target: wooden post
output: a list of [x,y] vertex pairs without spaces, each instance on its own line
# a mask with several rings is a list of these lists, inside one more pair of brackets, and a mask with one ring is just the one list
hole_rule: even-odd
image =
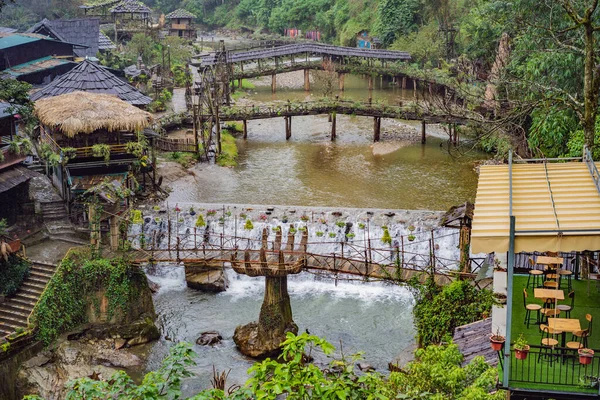
[[289,122],[290,117],[288,116],[284,116],[285,126],[286,141],[287,140],[289,140],[291,136],[290,121]]
[[417,98],[417,81],[413,79],[413,96],[416,101]]
[[244,87],[242,85],[242,80],[244,79],[240,78],[238,80],[238,88],[242,89],[240,88]]
[[369,74],[368,81],[368,90],[371,91],[373,90],[373,77],[370,75]]
[[116,216],[111,216],[109,222],[110,220],[110,245],[112,250],[116,250],[118,249],[119,237],[119,230],[118,217]]
[[402,79],[402,89],[406,89],[406,76],[403,76]]
[[247,120],[243,120],[243,139],[247,139]]
[[309,73],[309,69],[305,68],[307,69],[304,69],[304,90],[306,91],[310,91],[310,82]]
[[345,74],[343,73],[338,73],[339,85],[339,89],[340,91],[344,91],[345,89],[344,81],[345,77]]
[[272,82],[271,86],[272,90],[272,93],[276,93],[276,74],[272,74]]
[[426,143],[426,124],[424,120],[422,122],[421,139],[421,143],[424,144]]
[[331,132],[331,141],[335,141],[336,139],[336,113],[335,111],[330,114],[331,116],[332,123]]
[[381,119],[381,117],[374,117],[374,142],[379,142],[380,140]]

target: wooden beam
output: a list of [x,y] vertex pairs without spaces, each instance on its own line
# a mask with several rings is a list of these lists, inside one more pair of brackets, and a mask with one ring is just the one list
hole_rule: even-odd
[[422,123],[421,138],[421,143],[424,144],[426,143],[426,123],[423,119]]

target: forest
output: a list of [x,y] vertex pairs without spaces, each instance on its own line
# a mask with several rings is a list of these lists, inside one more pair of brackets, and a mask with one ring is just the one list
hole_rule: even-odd
[[[272,0],[144,0],[160,15],[182,7],[196,14],[202,30],[226,29],[236,32],[252,33],[257,37],[282,34],[285,28],[320,31],[324,42],[355,47],[357,34],[364,30],[381,39],[383,47],[410,52],[416,68],[442,70],[459,80],[477,85],[487,80],[493,83],[485,97],[492,100],[492,108],[503,111],[502,125],[481,135],[484,149],[504,154],[511,147],[524,154],[552,157],[564,155],[581,155],[583,144],[593,145],[600,128],[597,121],[599,74],[597,66],[600,62],[596,42],[600,28],[598,2],[591,0],[563,0],[551,1],[525,0]],[[78,6],[85,0],[9,0],[0,15],[0,25],[24,29],[43,18],[66,18],[79,16]],[[502,51],[497,51],[503,37]]]

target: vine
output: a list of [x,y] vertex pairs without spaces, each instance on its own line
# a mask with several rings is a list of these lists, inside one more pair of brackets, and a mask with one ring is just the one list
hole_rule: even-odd
[[91,303],[98,312],[100,307],[97,298],[93,297],[100,290],[105,290],[105,295],[108,300],[107,316],[109,320],[119,312],[125,314],[130,301],[138,296],[135,283],[140,272],[124,258],[116,258],[111,260],[99,258],[93,258],[91,252],[84,250],[70,250],[60,264],[41,297],[33,312],[33,320],[38,328],[37,338],[48,346],[58,335],[87,321],[86,307]]
[[92,153],[94,157],[103,158],[105,162],[106,164],[107,162],[107,165],[110,160],[110,156],[111,152],[110,145],[106,144],[96,144],[92,146]]

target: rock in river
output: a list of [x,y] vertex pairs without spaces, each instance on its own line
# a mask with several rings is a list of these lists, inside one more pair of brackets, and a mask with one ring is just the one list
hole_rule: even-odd
[[185,274],[187,286],[194,289],[211,292],[220,292],[225,291],[228,286],[228,282],[221,263],[212,263],[209,261],[200,261],[202,262],[185,263]]
[[200,345],[214,345],[219,344],[222,340],[223,339],[220,333],[216,331],[206,331],[208,332],[203,332],[197,340],[196,343]]

